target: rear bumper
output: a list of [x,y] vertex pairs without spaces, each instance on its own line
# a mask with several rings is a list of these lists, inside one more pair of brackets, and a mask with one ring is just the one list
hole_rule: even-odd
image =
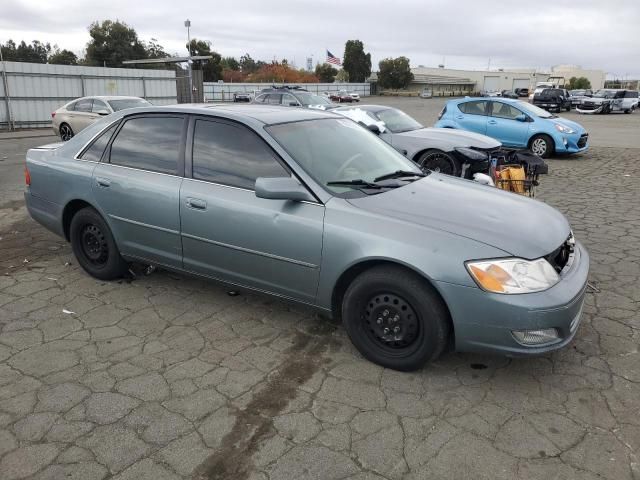
[[31,217],[46,228],[59,236],[64,237],[64,233],[62,225],[62,207],[56,204],[35,196],[27,189],[24,194],[25,202],[26,206]]
[[[571,342],[578,330],[585,294],[589,269],[589,256],[583,246],[577,242],[574,260],[569,270],[555,286],[543,292],[518,295],[504,295],[487,293],[478,288],[462,286],[439,282],[438,287],[448,304],[454,324],[456,350],[471,352],[496,353],[509,356],[535,356],[562,348]],[[537,346],[524,346],[516,340],[512,332],[518,330],[550,329],[555,328],[559,335],[559,339],[553,343]]]

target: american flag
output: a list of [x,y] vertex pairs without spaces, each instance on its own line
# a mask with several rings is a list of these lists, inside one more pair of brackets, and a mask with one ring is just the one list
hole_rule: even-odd
[[340,60],[339,58],[334,56],[331,52],[327,50],[327,53],[326,62],[329,63],[340,66],[342,65]]

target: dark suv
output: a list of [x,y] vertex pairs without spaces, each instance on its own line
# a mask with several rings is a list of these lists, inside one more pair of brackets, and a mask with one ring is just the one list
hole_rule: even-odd
[[539,107],[550,111],[555,109],[558,113],[563,109],[567,111],[571,111],[571,96],[567,89],[561,88],[544,88],[541,92],[534,94],[532,103]]
[[300,87],[273,87],[262,90],[260,94],[254,99],[252,103],[257,104],[279,105],[295,107],[303,107],[323,110],[327,110],[335,107],[330,100],[325,97],[311,93]]

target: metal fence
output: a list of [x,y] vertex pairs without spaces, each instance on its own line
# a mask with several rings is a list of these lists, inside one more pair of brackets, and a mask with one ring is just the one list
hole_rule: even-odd
[[[233,101],[233,93],[247,93],[255,95],[265,88],[274,85],[270,83],[227,83],[205,82],[203,85],[205,102],[220,102]],[[369,96],[371,93],[370,83],[302,83],[290,85],[298,85],[306,89],[310,92],[316,94],[324,92],[336,92],[344,89],[350,93],[357,93],[361,96]]]
[[91,95],[126,95],[142,97],[157,105],[176,104],[177,100],[175,72],[170,70],[149,70],[40,64],[17,62],[4,62],[0,67],[0,103],[0,128],[28,128],[48,126],[51,122],[51,113],[67,102],[79,97]]

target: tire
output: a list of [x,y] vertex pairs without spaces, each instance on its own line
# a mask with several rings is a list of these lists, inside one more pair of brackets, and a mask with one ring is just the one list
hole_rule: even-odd
[[74,133],[71,127],[66,123],[62,123],[59,128],[60,136],[61,140],[63,141],[67,141],[74,137]]
[[72,249],[81,267],[90,275],[101,280],[112,280],[122,277],[128,270],[128,266],[120,254],[112,234],[107,224],[98,212],[90,206],[77,212],[71,220],[70,231],[70,237]]
[[629,114],[633,111],[631,109],[627,109],[625,110],[624,111],[625,114]]
[[424,152],[418,157],[417,162],[421,168],[453,176],[459,176],[461,172],[461,162],[452,154],[436,149],[429,149]]
[[543,135],[537,135],[532,138],[529,143],[529,148],[533,154],[542,158],[549,158],[553,154],[554,150],[554,143],[552,139],[547,135],[541,134]]
[[415,370],[436,359],[443,351],[447,343],[450,327],[448,311],[442,300],[435,290],[420,276],[403,268],[395,266],[378,266],[364,272],[353,281],[346,291],[342,305],[342,317],[345,328],[353,344],[365,358],[384,367],[404,371]]

